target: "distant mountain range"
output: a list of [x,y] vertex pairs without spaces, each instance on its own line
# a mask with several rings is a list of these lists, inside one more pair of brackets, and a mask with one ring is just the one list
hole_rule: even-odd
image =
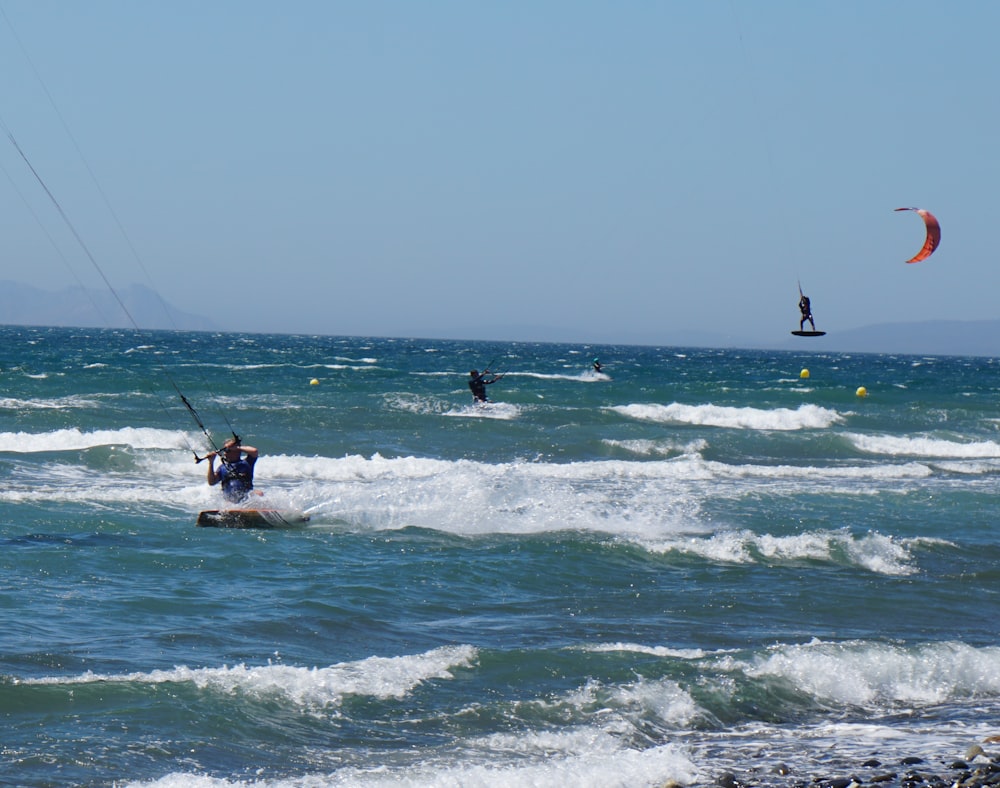
[[[799,338],[785,335],[772,341],[710,332],[678,331],[651,332],[611,339],[573,339],[571,329],[548,326],[482,326],[460,337],[463,331],[433,332],[433,336],[502,341],[549,341],[588,344],[632,344],[681,347],[747,348],[819,352],[856,352],[1000,357],[1000,320],[981,321],[930,321],[877,324],[834,332],[818,338]],[[134,325],[110,291],[73,287],[50,291],[11,281],[0,281],[0,324],[68,327],[130,328]],[[181,311],[168,304],[152,289],[136,284],[118,291],[125,308],[142,329],[222,330],[207,317]]]
[[[49,291],[13,281],[0,281],[0,324],[17,325],[100,328],[134,328],[131,316],[141,329],[218,330],[209,318],[184,312],[168,304],[152,289],[137,284],[118,291],[122,305],[109,290],[94,290],[77,286],[54,291]],[[123,303],[128,315],[122,310]]]

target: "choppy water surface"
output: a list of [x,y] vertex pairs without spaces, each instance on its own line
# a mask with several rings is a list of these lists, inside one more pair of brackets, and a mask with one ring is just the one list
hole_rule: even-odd
[[[876,754],[889,761],[915,752],[953,758],[993,733],[1000,699],[1000,584],[996,482],[1000,461],[1000,364],[990,359],[253,335],[2,328],[0,436],[0,691],[3,785],[522,786],[708,784],[724,771],[757,770],[759,782],[780,762],[804,781]],[[222,505],[193,456],[209,447],[176,390],[181,390],[219,443],[233,430],[261,451],[256,481],[268,506],[309,512],[309,525],[285,532],[195,528],[197,511]],[[466,385],[468,370],[490,364],[507,375],[490,389],[494,404],[474,407]]]

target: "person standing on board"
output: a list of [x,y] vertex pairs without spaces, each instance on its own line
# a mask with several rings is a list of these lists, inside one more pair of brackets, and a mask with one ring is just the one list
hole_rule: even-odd
[[[223,496],[232,503],[240,503],[246,500],[253,490],[253,479],[254,469],[259,453],[255,447],[242,445],[238,438],[230,438],[223,446],[220,452],[210,452],[207,456],[209,463],[207,474],[207,483],[211,486],[221,483]],[[217,471],[215,467],[215,459],[220,453],[222,457]]]
[[491,373],[487,368],[481,375],[477,370],[473,369],[470,373],[470,378],[468,384],[474,398],[477,403],[484,403],[488,402],[485,386],[497,382],[502,376],[494,375],[490,380],[485,377]]
[[800,326],[800,330],[803,330],[804,324],[807,319],[810,323],[814,332],[816,330],[812,314],[811,313],[811,304],[810,299],[800,292],[799,308],[801,313]]

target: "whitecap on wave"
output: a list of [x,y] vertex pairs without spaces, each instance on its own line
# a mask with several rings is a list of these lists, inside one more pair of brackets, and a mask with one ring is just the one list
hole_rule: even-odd
[[1000,443],[991,440],[981,441],[962,441],[928,437],[918,437],[856,434],[849,433],[844,436],[859,450],[871,454],[890,456],[903,456],[933,458],[968,458],[972,459],[985,458],[1000,458]]
[[73,677],[47,677],[14,681],[21,684],[64,685],[99,683],[149,684],[190,683],[201,689],[261,696],[280,696],[296,705],[309,708],[339,705],[345,697],[355,695],[369,696],[381,699],[404,697],[422,683],[434,679],[450,679],[454,677],[453,670],[472,666],[477,657],[477,650],[470,645],[440,647],[421,654],[388,658],[376,657],[319,668],[269,664],[258,666],[243,665],[209,668],[175,667],[171,669],[123,674],[97,674],[89,672]]
[[721,531],[701,538],[692,536],[672,537],[658,542],[646,540],[642,542],[644,548],[657,553],[676,553],[697,556],[717,563],[748,564],[763,564],[814,561],[853,565],[876,574],[895,576],[907,575],[915,572],[910,544],[874,532],[856,536],[847,531],[815,531],[785,536],[755,533],[748,530]]
[[674,402],[668,405],[652,404],[634,404],[622,406],[612,406],[608,409],[630,418],[661,423],[678,423],[752,430],[780,430],[821,429],[842,421],[843,417],[834,410],[805,403],[796,409],[782,408],[768,409],[711,405],[688,405]]

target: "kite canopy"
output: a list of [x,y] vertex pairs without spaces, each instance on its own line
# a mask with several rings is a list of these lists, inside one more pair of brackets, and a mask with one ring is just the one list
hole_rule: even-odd
[[926,238],[923,246],[917,254],[905,262],[913,263],[919,262],[929,257],[939,245],[941,237],[941,228],[935,216],[925,209],[910,207],[912,208],[897,208],[896,211],[914,211],[923,219],[926,229]]

